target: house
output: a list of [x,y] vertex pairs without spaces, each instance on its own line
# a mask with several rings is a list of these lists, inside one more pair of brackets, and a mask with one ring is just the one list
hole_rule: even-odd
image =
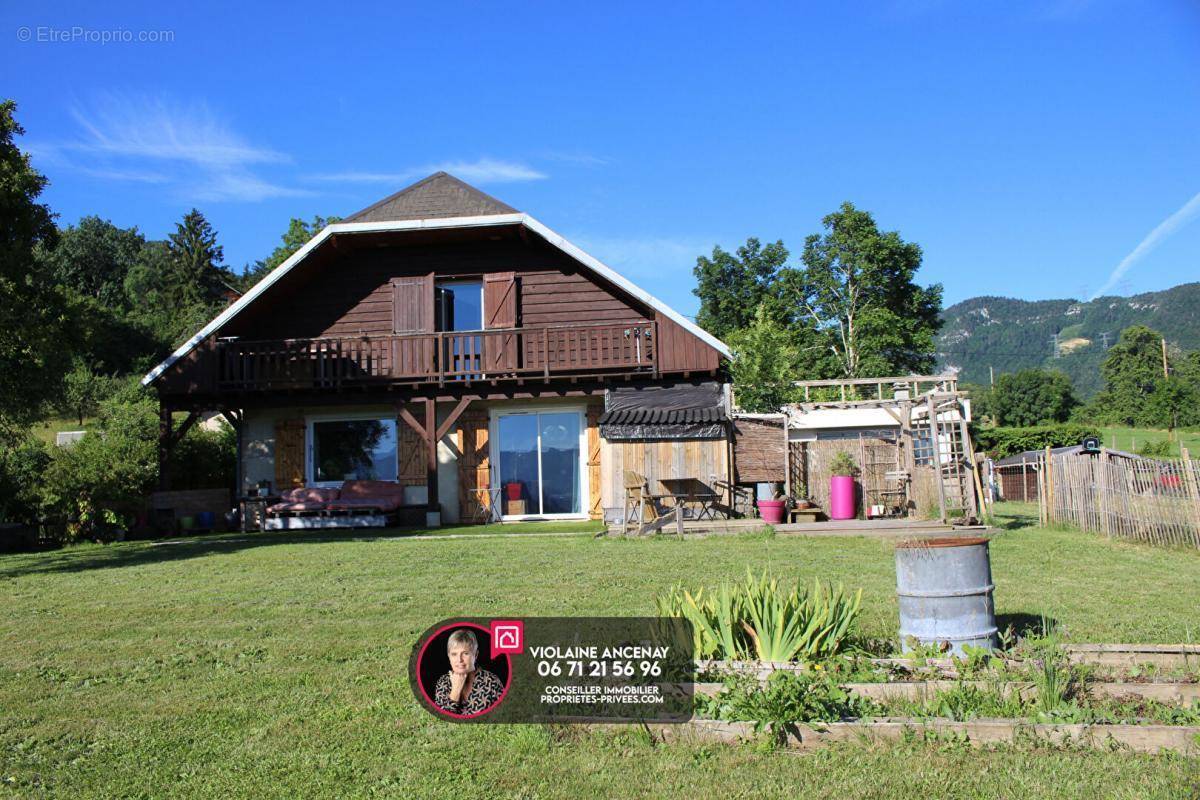
[[[540,222],[441,171],[327,227],[144,377],[160,400],[160,473],[165,489],[169,479],[165,454],[203,412],[222,412],[239,433],[238,488],[244,494],[268,484],[273,492],[294,487],[337,488],[346,480],[385,481],[401,487],[405,506],[424,509],[428,523],[479,520],[495,508],[505,520],[600,517],[623,507],[624,471],[636,471],[653,482],[667,476],[727,482],[732,472],[728,428],[727,346]],[[187,421],[175,430],[173,413],[188,412]]]

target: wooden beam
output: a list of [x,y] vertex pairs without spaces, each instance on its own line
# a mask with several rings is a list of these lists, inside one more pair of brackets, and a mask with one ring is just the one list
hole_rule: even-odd
[[180,442],[194,424],[198,421],[200,414],[198,411],[191,411],[186,418],[177,431],[171,434],[170,447],[172,448]]
[[467,395],[461,398],[457,404],[436,431],[435,440],[440,441],[447,433],[457,421],[460,416],[470,404],[474,400],[479,398]]
[[395,405],[397,413],[405,423],[409,425],[419,436],[424,441],[429,440],[425,427],[418,422],[408,410],[404,403],[398,401]]
[[222,416],[226,421],[236,432],[240,433],[242,428],[243,418],[242,414],[238,411],[230,409],[225,409],[220,412]]

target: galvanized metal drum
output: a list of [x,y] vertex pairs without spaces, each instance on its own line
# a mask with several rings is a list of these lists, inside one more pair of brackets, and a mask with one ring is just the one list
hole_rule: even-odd
[[901,543],[895,549],[901,644],[905,651],[912,649],[912,640],[925,644],[948,645],[952,653],[961,653],[964,645],[987,648],[995,647],[997,637],[988,539],[979,537],[954,537]]

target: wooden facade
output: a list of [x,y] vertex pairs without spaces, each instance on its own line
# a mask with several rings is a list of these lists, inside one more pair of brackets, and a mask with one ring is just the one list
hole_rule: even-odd
[[[486,402],[579,398],[588,405],[584,469],[588,479],[587,514],[600,516],[608,473],[597,421],[606,387],[724,379],[726,350],[672,312],[524,216],[448,176],[432,176],[327,230],[204,329],[191,344],[147,376],[165,410],[226,410],[236,417],[260,408],[275,413],[271,454],[275,488],[303,485],[306,479],[305,413],[321,407],[388,407],[397,423],[398,483],[415,487],[425,484],[430,511],[438,506],[439,447],[451,446],[457,460],[458,513],[465,518],[478,517],[481,490],[492,482]],[[479,283],[479,329],[446,324],[440,282]],[[389,223],[391,213],[424,213],[421,224]],[[694,474],[709,468],[710,457],[696,452]],[[168,413],[164,448],[173,436]]]

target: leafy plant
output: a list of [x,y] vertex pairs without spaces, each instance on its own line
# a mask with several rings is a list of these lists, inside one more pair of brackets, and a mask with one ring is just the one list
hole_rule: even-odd
[[818,671],[801,673],[776,671],[764,683],[751,676],[731,676],[716,697],[701,699],[699,710],[702,716],[727,721],[753,721],[757,732],[768,729],[780,733],[783,726],[793,723],[833,722],[851,717],[869,716],[878,713],[879,707],[870,700],[852,695],[834,679]]
[[832,458],[830,462],[830,470],[832,475],[837,476],[853,476],[857,474],[858,470],[858,466],[853,457],[846,451],[838,451]]
[[789,588],[765,574],[756,578],[748,569],[745,579],[737,583],[723,581],[716,589],[691,591],[677,585],[655,599],[660,615],[686,617],[693,625],[696,658],[755,659],[766,661],[813,661],[828,657],[840,651],[850,634],[861,609],[862,590],[851,594],[842,586],[824,586],[817,580],[809,592],[796,584]]

